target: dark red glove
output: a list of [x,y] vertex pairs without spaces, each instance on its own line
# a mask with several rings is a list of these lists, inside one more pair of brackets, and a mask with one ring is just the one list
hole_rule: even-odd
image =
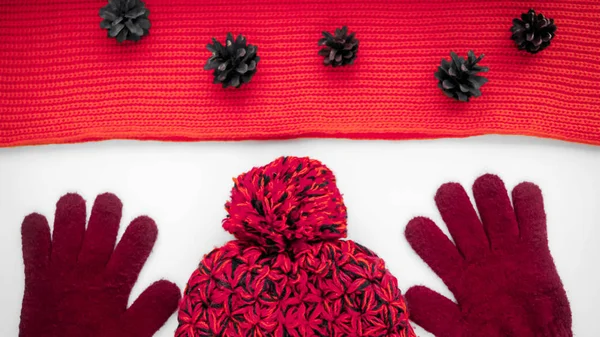
[[409,289],[406,295],[411,319],[418,324],[438,337],[571,337],[571,313],[566,294],[553,262],[548,246],[545,215],[541,191],[535,184],[522,183],[515,187],[512,194],[514,211],[503,183],[497,176],[488,174],[478,178],[473,187],[475,201],[481,218],[481,222],[461,185],[452,183],[442,185],[434,198],[456,246],[451,242],[431,220],[421,217],[411,220],[406,229],[406,238],[417,253],[445,283],[454,295],[458,304],[425,287],[418,286]]
[[150,337],[161,327],[176,309],[180,298],[180,291],[176,285],[165,280],[156,282],[144,291],[131,307],[127,308],[129,294],[156,240],[158,228],[149,217],[139,217],[132,222],[115,248],[122,207],[120,200],[112,194],[103,194],[98,196],[93,207],[88,226],[86,231],[86,202],[77,194],[66,194],[57,203],[52,239],[47,221],[41,214],[30,214],[24,220],[22,226],[23,257],[25,266],[25,289],[22,307],[19,337]]

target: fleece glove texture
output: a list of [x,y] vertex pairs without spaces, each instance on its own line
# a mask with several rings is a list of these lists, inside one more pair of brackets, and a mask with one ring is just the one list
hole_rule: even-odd
[[536,185],[526,182],[515,187],[512,193],[512,205],[502,180],[496,176],[488,174],[477,179],[473,187],[474,198],[479,212],[479,219],[463,187],[455,182],[441,185],[435,197],[437,206],[454,242],[450,241],[431,220],[421,217],[411,220],[406,229],[405,235],[412,247],[443,281],[456,298],[457,304],[424,286],[411,287],[405,295],[412,320],[438,337],[572,337],[571,324],[571,313],[566,294],[554,264],[548,245],[545,215],[541,190]]
[[102,194],[96,198],[86,231],[86,208],[84,199],[76,194],[67,194],[57,202],[52,239],[47,221],[42,215],[34,213],[25,217],[22,226],[23,257],[25,268],[25,288],[21,314],[19,337],[150,337],[161,327],[176,309],[180,298],[180,291],[176,285],[164,280],[156,282],[146,289],[131,306],[127,309],[128,298],[141,270],[151,251],[157,237],[157,228],[152,219],[144,216],[136,218],[128,227],[119,243],[115,246],[121,215],[122,206],[120,200],[112,194]]

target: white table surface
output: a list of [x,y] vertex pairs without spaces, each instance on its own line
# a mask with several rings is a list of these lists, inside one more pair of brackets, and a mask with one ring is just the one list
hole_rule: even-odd
[[[197,143],[174,143],[122,141],[0,149],[0,336],[17,336],[21,302],[24,283],[20,236],[20,227],[23,217],[32,212],[43,213],[52,224],[55,204],[59,197],[68,192],[77,192],[86,199],[89,211],[96,195],[108,191],[117,194],[124,203],[121,231],[137,215],[147,214],[157,222],[159,229],[158,241],[133,290],[131,300],[156,279],[165,278],[174,281],[182,288],[204,254],[232,238],[219,226],[225,214],[223,206],[229,195],[233,177],[255,166],[261,166],[282,155],[310,156],[325,163],[336,175],[348,209],[349,237],[373,250],[386,261],[388,267],[397,278],[403,291],[416,284],[424,284],[446,295],[452,296],[439,279],[410,248],[403,235],[405,224],[416,215],[429,216],[446,231],[432,198],[440,183],[458,181],[469,190],[478,175],[489,172],[499,174],[509,189],[524,180],[536,182],[543,190],[547,212],[550,246],[559,272],[567,291],[573,313],[573,329],[576,337],[600,336],[599,314],[600,290],[600,147],[525,137],[486,136],[465,139],[448,139],[428,141],[360,141],[319,139],[263,142]],[[177,322],[174,314],[169,321],[155,336],[172,336]],[[431,336],[418,327],[419,336]]]

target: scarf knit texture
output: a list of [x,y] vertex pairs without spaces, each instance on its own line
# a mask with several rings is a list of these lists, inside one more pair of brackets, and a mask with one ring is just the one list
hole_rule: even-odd
[[[101,29],[98,11],[107,1],[43,0],[16,1],[0,0],[0,147],[116,139],[179,141],[268,139],[315,137],[374,139],[412,139],[472,136],[486,134],[518,134],[600,145],[600,2],[588,0],[519,1],[432,0],[419,2],[404,0],[285,1],[273,0],[210,1],[146,0],[152,27],[142,41],[119,44]],[[250,83],[236,89],[212,84],[213,74],[202,69],[211,54],[205,47],[214,37],[223,42],[228,32],[245,35],[249,43],[258,46],[259,68]],[[466,103],[457,102],[443,95],[433,75],[442,58],[449,59],[450,50],[464,57],[469,49],[486,55],[480,65],[490,67],[481,96]],[[550,47],[534,56],[518,49],[510,38],[512,21],[531,8],[555,20],[558,29]],[[345,25],[361,41],[355,65],[335,68],[325,67],[317,45],[322,31],[332,31]]]

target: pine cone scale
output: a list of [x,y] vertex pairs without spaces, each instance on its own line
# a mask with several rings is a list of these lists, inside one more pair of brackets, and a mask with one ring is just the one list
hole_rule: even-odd
[[248,64],[242,63],[236,68],[236,71],[241,74],[245,74],[249,69],[249,68]]
[[443,89],[451,89],[455,88],[455,85],[449,80],[443,80],[442,85]]
[[259,58],[257,55],[254,61],[253,59],[249,64],[249,69],[250,71],[254,71],[256,69],[257,63],[259,59]]
[[122,29],[126,26],[122,24],[118,24],[111,27],[108,33],[110,37],[116,37],[122,30]]
[[136,35],[140,36],[143,34],[143,30],[139,26],[132,24],[134,23],[130,20],[129,20],[127,21],[126,21],[125,25],[129,30],[132,33]]
[[238,49],[236,55],[237,53],[236,58],[239,58],[237,59],[242,58],[246,55],[246,49]]
[[487,78],[486,78],[479,76],[474,76],[470,78],[468,80],[474,88],[479,89],[483,84],[487,83]]
[[219,64],[219,62],[213,57],[211,57],[204,66],[204,70],[213,70],[218,68]]
[[230,85],[234,87],[238,87],[242,84],[240,82],[240,78],[239,76],[235,76],[235,78],[234,76],[230,82]]
[[123,29],[117,36],[116,38],[118,42],[122,42],[128,39],[128,37],[130,37],[130,40],[135,40],[134,37],[135,36],[129,36],[129,35],[128,31],[125,29]]
[[227,68],[229,61],[224,62],[226,63],[221,63],[218,67],[217,69],[223,72],[225,72]]
[[147,19],[142,18],[138,20],[137,23],[142,29],[146,29],[147,30],[149,29],[151,25],[149,20]]
[[102,8],[101,8],[99,13],[100,17],[106,20],[113,21],[118,19],[118,16],[113,12],[109,10],[105,7],[104,7]]
[[137,18],[142,15],[146,12],[146,9],[144,8],[134,8],[134,9],[130,11],[126,14],[125,15],[126,18],[133,18],[131,19]]

